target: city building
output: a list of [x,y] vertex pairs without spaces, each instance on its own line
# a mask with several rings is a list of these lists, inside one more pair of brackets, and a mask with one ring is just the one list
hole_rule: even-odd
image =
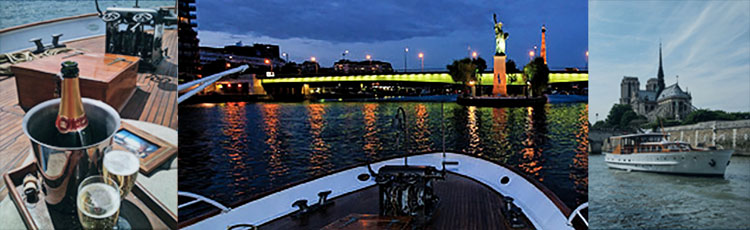
[[636,114],[642,115],[648,118],[651,122],[655,121],[659,118],[682,120],[690,113],[696,109],[692,104],[692,97],[689,92],[683,91],[677,83],[665,87],[662,60],[661,44],[659,50],[659,66],[657,74],[657,78],[651,78],[647,80],[645,91],[640,89],[640,83],[637,77],[624,76],[621,82],[621,89],[620,104],[629,104]]
[[352,74],[361,73],[389,73],[393,72],[391,64],[387,62],[373,60],[371,61],[351,61],[346,59],[342,59],[334,63],[334,71],[338,73]]
[[275,71],[286,63],[284,60],[280,58],[279,51],[279,46],[266,44],[254,44],[251,46],[244,46],[241,41],[234,45],[226,46],[222,48],[206,47],[199,47],[200,61],[201,66],[217,61],[225,61],[231,65],[228,66],[237,66],[243,64],[247,64],[254,69],[263,69],[273,67]]
[[178,68],[178,73],[180,81],[191,80],[197,78],[199,71],[199,54],[198,50],[199,44],[199,40],[197,37],[197,33],[194,28],[197,27],[196,18],[196,11],[195,0],[178,1],[178,15],[179,19],[178,26],[178,59],[179,63]]

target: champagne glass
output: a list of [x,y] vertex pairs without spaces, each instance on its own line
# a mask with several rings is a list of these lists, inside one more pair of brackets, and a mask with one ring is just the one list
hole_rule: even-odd
[[140,168],[140,161],[136,154],[131,152],[125,151],[116,150],[105,153],[103,160],[103,176],[118,182],[121,199],[124,199],[128,194],[134,185]]
[[79,220],[83,229],[87,230],[92,229],[112,229],[116,226],[121,202],[118,190],[119,186],[114,180],[101,176],[91,176],[82,181],[78,188],[77,203],[76,201]]

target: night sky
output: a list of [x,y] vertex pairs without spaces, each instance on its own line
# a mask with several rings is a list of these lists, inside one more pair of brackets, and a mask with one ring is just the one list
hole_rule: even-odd
[[424,52],[424,68],[442,70],[454,60],[470,56],[469,46],[491,65],[494,51],[493,13],[498,14],[498,19],[504,23],[503,29],[510,34],[507,44],[507,54],[521,66],[529,61],[529,52],[540,43],[540,29],[543,23],[547,26],[548,63],[553,70],[568,67],[586,67],[585,53],[588,47],[587,1],[388,1],[282,1],[197,0],[197,19],[201,46],[221,47],[240,41],[247,45],[254,43],[278,44],[282,52],[288,52],[291,61],[301,62],[315,56],[322,66],[330,66],[342,57],[343,50],[350,50],[347,59],[364,60],[366,54],[372,55],[373,59],[391,62],[395,70],[404,69],[404,47],[410,48],[407,58],[409,69],[420,69],[419,52]]
[[620,93],[620,84],[623,76],[633,76],[638,77],[643,90],[648,78],[655,78],[658,70],[659,41],[663,42],[663,66],[666,86],[679,82],[680,88],[691,92],[693,106],[704,109],[731,111],[750,111],[750,27],[750,1],[592,1],[590,5],[590,75],[589,86],[590,121],[595,122],[597,112],[600,120],[605,119],[613,105],[619,101]]

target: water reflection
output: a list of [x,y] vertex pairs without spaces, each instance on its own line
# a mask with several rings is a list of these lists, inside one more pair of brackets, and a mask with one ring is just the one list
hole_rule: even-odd
[[[569,175],[575,185],[576,192],[580,195],[588,195],[588,146],[589,142],[588,135],[589,131],[588,112],[588,103],[585,109],[580,111],[577,115],[578,119],[576,133],[576,141],[578,144],[575,150],[576,153],[573,159],[573,164],[570,168],[572,169]],[[587,201],[589,199],[581,199],[579,195],[577,198],[577,203],[582,203]]]
[[546,111],[544,106],[532,107],[525,108],[527,116],[528,116],[525,134],[527,138],[523,142],[524,147],[522,151],[522,159],[518,167],[528,175],[538,179],[540,181],[544,181],[544,177],[540,175],[545,160],[542,156],[546,142]]
[[[243,174],[247,169],[246,163],[243,158],[247,155],[243,153],[247,144],[247,136],[245,131],[247,120],[245,108],[245,102],[230,102],[222,106],[223,117],[222,134],[229,138],[224,140],[220,143],[229,158],[228,163],[233,170],[224,172],[230,174],[229,177],[233,179],[233,183],[228,186],[234,187],[247,187],[248,176]],[[238,189],[232,194],[237,195],[243,195],[246,191]]]
[[307,107],[309,117],[308,121],[310,128],[311,147],[312,151],[309,160],[311,164],[310,171],[311,175],[318,175],[324,173],[323,169],[330,169],[332,165],[329,160],[329,154],[330,144],[326,143],[322,135],[327,124],[324,118],[326,111],[325,109],[326,105],[321,103],[314,104],[309,104]]
[[425,104],[420,103],[414,106],[414,124],[413,133],[410,141],[414,142],[414,147],[412,148],[412,152],[431,152],[432,148],[431,147],[432,143],[430,138],[431,136],[429,121],[429,114],[427,108]]
[[378,134],[379,129],[376,125],[377,117],[376,111],[377,113],[378,103],[369,103],[364,105],[363,112],[364,128],[365,132],[363,136],[364,144],[362,148],[367,157],[368,160],[374,159],[377,154],[382,148]]
[[468,145],[465,149],[464,152],[481,156],[482,154],[480,144],[479,127],[477,113],[477,107],[473,106],[468,106],[467,111],[467,119],[466,128],[468,132]]
[[282,140],[280,139],[279,122],[279,104],[262,104],[262,109],[261,111],[263,119],[263,128],[266,134],[266,142],[267,148],[265,152],[268,157],[269,175],[269,180],[272,181],[286,174],[289,169],[285,164],[283,157]]

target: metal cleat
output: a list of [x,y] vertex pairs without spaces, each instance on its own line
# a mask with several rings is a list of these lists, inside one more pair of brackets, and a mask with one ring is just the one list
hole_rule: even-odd
[[300,210],[295,211],[293,217],[297,217],[298,218],[307,215],[309,212],[309,207],[307,204],[307,200],[305,199],[295,201],[292,205],[294,207],[296,207]]
[[33,38],[28,41],[34,43],[36,46],[36,50],[32,51],[32,53],[36,54],[44,52],[46,50],[43,44],[42,43],[42,39],[40,38]]
[[526,226],[522,220],[522,216],[523,216],[521,208],[515,205],[512,205],[512,207],[510,211],[511,214],[510,221],[511,228],[522,228],[526,227]]
[[322,207],[328,204],[330,202],[327,202],[327,196],[331,194],[333,192],[330,190],[326,190],[328,191],[319,192],[318,194],[319,200],[318,205]]
[[59,34],[53,34],[52,37],[52,47],[55,48],[65,47],[67,46],[63,44],[59,44],[59,39],[63,34],[61,33],[57,33]]

